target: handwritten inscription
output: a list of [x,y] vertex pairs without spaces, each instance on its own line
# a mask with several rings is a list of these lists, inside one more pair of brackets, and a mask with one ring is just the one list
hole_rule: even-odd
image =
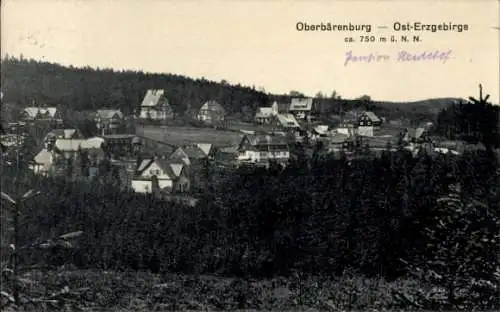
[[344,67],[352,63],[381,63],[390,61],[394,61],[402,63],[430,62],[437,62],[441,61],[443,64],[451,58],[452,50],[442,51],[438,50],[430,52],[428,51],[421,52],[407,51],[402,50],[394,55],[374,53],[371,53],[367,55],[355,55],[352,50],[345,53]]

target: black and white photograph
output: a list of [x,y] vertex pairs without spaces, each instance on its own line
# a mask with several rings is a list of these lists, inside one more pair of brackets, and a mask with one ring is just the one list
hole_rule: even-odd
[[0,249],[0,311],[128,312],[165,311],[353,311],[357,312],[442,311],[500,311],[500,0],[467,1],[269,0],[1,0]]

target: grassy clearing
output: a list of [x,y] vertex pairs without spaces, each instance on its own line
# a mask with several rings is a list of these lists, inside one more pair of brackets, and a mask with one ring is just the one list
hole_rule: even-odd
[[[408,310],[393,298],[393,290],[414,290],[420,288],[416,282],[409,280],[402,280],[394,282],[388,282],[378,279],[370,279],[358,277],[348,277],[336,280],[315,278],[293,279],[278,278],[265,280],[248,280],[210,276],[181,275],[177,274],[158,275],[144,272],[111,272],[92,270],[61,270],[48,272],[32,272],[24,277],[31,282],[24,285],[23,293],[38,294],[48,294],[59,291],[67,286],[70,291],[75,290],[80,294],[68,298],[65,305],[60,307],[67,311],[141,311],[170,311],[174,310],[193,311],[337,311],[345,310],[354,311],[386,311],[401,308]],[[31,306],[31,311],[54,311],[55,307],[45,306]]]
[[141,127],[138,127],[137,132],[138,134],[150,139],[169,143],[175,145],[181,145],[193,143],[211,143],[218,147],[225,147],[237,145],[243,136],[243,133],[237,131],[225,130],[218,130],[210,128],[181,127],[177,126],[168,126],[164,127],[156,126],[145,126]]

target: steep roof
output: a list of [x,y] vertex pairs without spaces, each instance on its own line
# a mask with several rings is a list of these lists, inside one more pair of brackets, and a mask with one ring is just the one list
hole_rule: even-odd
[[419,139],[426,131],[426,129],[422,127],[418,127],[420,128],[412,128],[408,129],[406,135],[408,138],[412,138]]
[[40,108],[40,112],[43,114],[44,114],[48,113],[50,117],[54,117],[57,112],[57,108],[55,107],[48,107],[46,108]]
[[[158,165],[170,178],[178,178],[181,174],[184,167],[184,164],[179,162],[168,159],[158,158],[160,159],[146,160],[142,162],[140,168],[143,170],[139,170],[137,171],[142,172],[152,165],[154,163]],[[141,168],[142,164],[145,163],[145,165]]]
[[290,111],[310,111],[312,108],[313,99],[311,98],[292,98],[290,105]]
[[285,127],[295,128],[300,127],[300,125],[297,121],[295,117],[291,114],[278,114],[277,117],[280,124]]
[[213,148],[213,144],[207,143],[197,143],[196,145],[204,152],[206,156],[209,156]]
[[23,111],[28,114],[29,117],[35,118],[37,115],[39,113],[44,115],[47,114],[51,117],[54,117],[57,112],[57,108],[55,107],[47,107],[43,108],[37,107],[25,107]]
[[191,163],[191,162],[188,155],[185,150],[181,147],[179,147],[170,155],[169,159],[174,160],[179,160],[183,161],[186,165],[190,165]]
[[379,122],[382,120],[372,112],[368,111],[364,113],[366,114],[366,116],[373,122]]
[[117,109],[99,109],[101,110],[97,110],[96,114],[102,119],[110,119],[117,115],[120,117],[118,118],[123,118],[123,114],[122,114],[121,110]]
[[219,113],[225,113],[225,109],[222,106],[222,105],[217,102],[213,100],[210,100],[206,102],[201,106],[200,110],[206,110]]
[[158,106],[161,102],[161,100],[163,100],[165,105],[166,103],[168,106],[168,101],[164,96],[164,90],[162,89],[151,89],[146,91],[146,93],[141,104],[141,107],[154,107]]
[[36,117],[39,112],[39,108],[37,107],[27,107],[22,111],[24,112],[29,116],[33,118]]
[[184,147],[184,150],[187,155],[190,159],[202,159],[207,157],[203,150],[201,150],[198,146],[194,145],[192,145]]

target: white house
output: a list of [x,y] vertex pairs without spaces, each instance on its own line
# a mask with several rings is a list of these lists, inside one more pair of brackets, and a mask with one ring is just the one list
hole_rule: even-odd
[[39,120],[46,120],[53,121],[61,123],[62,121],[62,114],[57,107],[36,107],[30,106],[32,107],[26,107],[21,113],[21,119],[30,121]]
[[374,127],[372,126],[359,126],[357,129],[357,134],[361,136],[374,136]]
[[[159,191],[176,192],[184,192],[189,191],[190,185],[189,180],[186,173],[186,169],[183,163],[161,158],[149,159],[142,161],[137,170],[138,174],[132,181],[132,189],[138,193],[153,193],[155,188]],[[158,183],[155,187],[155,179]]]
[[276,122],[275,126],[279,129],[284,130],[291,130],[300,128],[300,125],[293,114],[287,113],[285,114],[278,114],[276,117]]
[[279,103],[275,102],[269,107],[259,107],[255,115],[255,121],[258,123],[263,124],[267,124],[271,122],[273,118],[277,116],[279,112],[278,109],[278,104]]
[[250,163],[257,164],[267,164],[271,161],[276,161],[279,163],[285,164],[290,158],[290,153],[288,144],[285,138],[281,136],[259,135],[245,135],[240,142],[238,149],[237,160],[238,164]]
[[152,89],[147,91],[142,102],[140,107],[139,118],[143,119],[158,120],[165,120],[173,118],[173,111],[171,107],[168,99],[166,98],[164,90],[160,89]]
[[299,119],[306,119],[310,117],[312,110],[313,99],[311,98],[292,98],[290,105],[289,112],[293,114]]
[[29,168],[32,169],[35,174],[44,175],[48,175],[53,171],[54,165],[54,156],[53,152],[48,150],[47,148],[44,148],[35,156],[32,164],[30,164]]

